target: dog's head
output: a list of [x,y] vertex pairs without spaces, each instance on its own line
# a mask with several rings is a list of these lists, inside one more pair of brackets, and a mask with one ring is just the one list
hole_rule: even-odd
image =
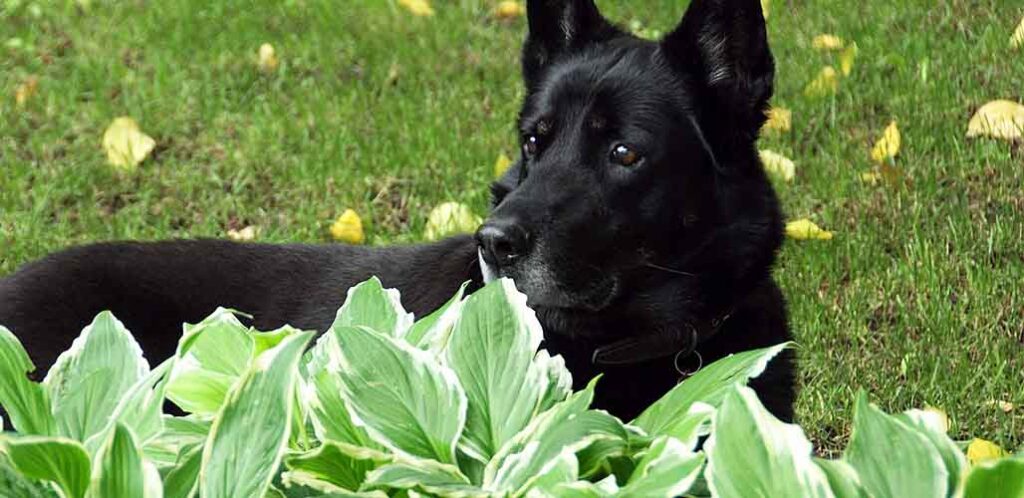
[[553,321],[612,313],[663,316],[644,333],[679,335],[688,324],[679,322],[727,312],[729,303],[767,275],[781,240],[781,220],[776,200],[757,158],[755,143],[772,90],[774,71],[759,0],[693,0],[677,28],[660,41],[641,40],[615,27],[601,15],[592,0],[528,0],[529,33],[521,57],[527,93],[519,118],[522,152],[518,163],[493,186],[494,211],[477,233],[484,275],[511,277],[533,307]]

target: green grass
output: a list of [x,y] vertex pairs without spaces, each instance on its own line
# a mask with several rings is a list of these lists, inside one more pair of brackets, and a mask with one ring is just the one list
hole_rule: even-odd
[[[517,56],[525,22],[494,22],[490,13],[497,0],[437,0],[435,18],[415,18],[389,0],[253,2],[95,0],[84,10],[72,2],[4,1],[0,15],[0,274],[66,245],[102,240],[224,236],[227,229],[256,224],[262,241],[327,241],[330,221],[348,206],[361,212],[373,245],[421,240],[427,211],[439,202],[458,199],[484,214],[495,157],[515,150],[514,119],[521,96]],[[787,294],[802,361],[799,419],[826,452],[845,440],[855,391],[864,387],[887,411],[932,405],[950,412],[954,437],[986,437],[1016,449],[1024,440],[1024,218],[1024,148],[1003,142],[963,139],[968,118],[979,105],[996,97],[1020,101],[1024,57],[1008,48],[1009,34],[1024,13],[1024,5],[1000,0],[970,2],[817,0],[775,0],[768,26],[778,65],[775,104],[793,109],[794,131],[761,143],[797,160],[797,179],[778,186],[787,214],[809,218],[838,233],[832,241],[787,243],[776,274]],[[118,174],[107,165],[99,143],[106,124],[119,115],[132,115],[159,144],[156,153],[133,175]],[[832,57],[811,49],[813,35],[832,32],[860,45],[859,61],[834,98],[804,98],[802,88]],[[906,186],[867,186],[858,177],[870,168],[869,147],[892,118],[900,122],[904,145],[896,164],[906,173]],[[681,15],[685,1],[600,2],[610,17],[667,31]],[[261,75],[255,68],[256,49],[263,42],[273,43],[282,62],[275,75]],[[12,93],[30,74],[39,77],[39,93],[20,108]],[[1018,406],[1007,414],[991,403],[998,399]]]

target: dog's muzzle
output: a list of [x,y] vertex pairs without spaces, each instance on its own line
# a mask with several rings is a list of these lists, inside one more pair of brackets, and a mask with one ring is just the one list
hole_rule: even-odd
[[482,248],[478,247],[478,258],[479,264],[483,278],[485,284],[492,282],[498,278],[498,274],[497,269],[487,262],[484,257]]

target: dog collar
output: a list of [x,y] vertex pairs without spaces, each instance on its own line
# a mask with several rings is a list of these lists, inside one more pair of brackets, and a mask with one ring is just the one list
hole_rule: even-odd
[[709,319],[686,322],[684,330],[679,330],[672,334],[656,334],[640,337],[627,338],[595,349],[591,359],[593,364],[611,366],[638,363],[668,356],[675,355],[675,363],[680,358],[695,352],[700,342],[717,334],[725,323],[731,316],[734,310],[731,310],[725,314]]

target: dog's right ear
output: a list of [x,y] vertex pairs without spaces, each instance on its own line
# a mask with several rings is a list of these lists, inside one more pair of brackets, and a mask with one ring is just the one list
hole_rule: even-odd
[[533,89],[544,68],[560,56],[571,53],[593,43],[607,40],[622,33],[601,15],[593,0],[527,0],[528,35],[522,52],[522,68],[527,88]]

